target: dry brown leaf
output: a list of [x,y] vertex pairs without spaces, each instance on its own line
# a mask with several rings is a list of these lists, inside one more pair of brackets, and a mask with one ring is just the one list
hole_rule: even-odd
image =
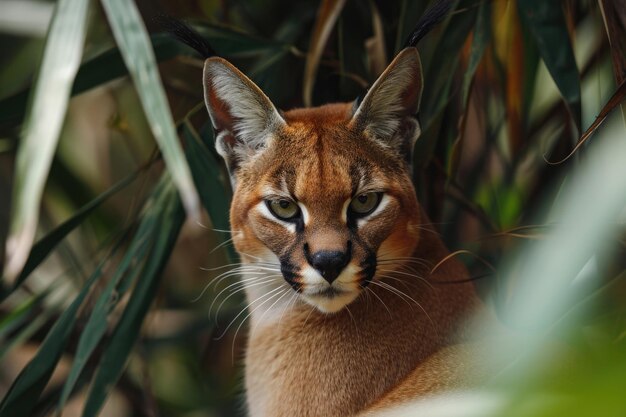
[[308,107],[312,106],[312,93],[321,57],[334,26],[347,0],[322,0],[317,16],[306,60],[303,84],[303,97],[304,105]]
[[620,105],[626,97],[626,81],[625,79],[602,109],[590,127],[586,130],[570,153],[560,160],[554,162],[550,161],[544,156],[545,162],[551,165],[557,165],[566,161],[577,152],[580,147],[586,142],[595,131],[604,121],[614,108]]
[[365,41],[365,45],[367,52],[370,73],[372,77],[376,78],[383,72],[387,65],[387,55],[385,45],[384,33],[382,20],[379,11],[374,2],[370,2],[370,5],[372,13],[372,18],[373,36],[369,38]]

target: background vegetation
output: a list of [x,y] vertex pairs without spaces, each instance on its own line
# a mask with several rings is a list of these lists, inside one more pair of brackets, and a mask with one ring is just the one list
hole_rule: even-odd
[[[223,166],[213,148],[212,130],[202,101],[201,58],[165,34],[155,18],[165,13],[189,21],[214,49],[249,75],[281,109],[354,99],[366,89],[405,42],[429,2],[425,1],[325,1],[101,0],[1,1],[0,7],[0,237],[6,251],[0,257],[3,273],[0,291],[0,416],[80,415],[139,416],[242,416],[240,355],[245,331],[242,294],[228,266],[235,256],[228,240],[229,186]],[[626,234],[626,131],[622,104],[626,89],[626,1],[461,0],[455,1],[452,14],[418,44],[425,68],[425,92],[420,113],[423,133],[416,146],[414,179],[419,198],[451,250],[467,264],[483,297],[518,336],[517,343],[494,342],[494,355],[507,364],[488,387],[475,392],[448,415],[541,416],[625,415],[626,365]]]

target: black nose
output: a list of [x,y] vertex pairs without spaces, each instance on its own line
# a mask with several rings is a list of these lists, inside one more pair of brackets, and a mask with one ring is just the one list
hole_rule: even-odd
[[309,262],[322,276],[330,285],[337,278],[343,269],[349,262],[349,257],[346,252],[338,251],[318,251],[310,256]]

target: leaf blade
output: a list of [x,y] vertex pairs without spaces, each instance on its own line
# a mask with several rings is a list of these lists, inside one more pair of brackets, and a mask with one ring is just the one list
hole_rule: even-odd
[[45,184],[59,136],[70,95],[71,87],[79,67],[86,30],[86,23],[89,0],[59,0],[53,17],[41,65],[39,70],[28,113],[25,131],[16,155],[16,170],[10,231],[6,246],[7,260],[4,271],[4,276],[11,280],[17,276],[25,263],[33,243],[39,216],[39,207]]
[[110,391],[121,375],[133,346],[138,338],[143,321],[154,298],[159,285],[161,273],[167,261],[175,243],[185,218],[182,205],[168,177],[164,177],[169,181],[161,181],[163,196],[162,202],[159,206],[158,220],[154,226],[158,231],[152,250],[147,259],[141,275],[137,280],[137,284],[111,337],[111,341],[104,353],[95,377],[82,415],[88,417],[97,415]]
[[579,132],[581,132],[581,92],[579,75],[570,38],[561,3],[539,0],[525,0],[517,3],[521,18],[526,24],[534,38],[540,54],[567,105]]
[[64,239],[67,235],[79,225],[97,208],[106,200],[130,184],[138,177],[139,170],[119,182],[92,200],[76,212],[72,217],[68,219],[40,240],[33,246],[25,263],[24,267],[10,289],[0,293],[0,302],[4,300],[8,296],[23,283],[39,264],[44,261],[60,241]]
[[173,181],[180,193],[183,204],[188,214],[196,219],[198,215],[198,197],[193,184],[190,170],[177,137],[174,122],[156,64],[156,59],[147,32],[135,3],[129,0],[102,0],[102,4],[121,52],[122,56],[137,89],[138,94],[151,128],[162,154]]

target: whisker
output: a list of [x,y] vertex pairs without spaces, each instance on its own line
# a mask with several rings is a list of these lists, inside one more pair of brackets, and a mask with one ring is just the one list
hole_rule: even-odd
[[224,280],[229,278],[233,276],[248,275],[254,274],[275,273],[279,273],[280,271],[273,268],[260,267],[258,268],[250,268],[252,269],[244,268],[235,268],[231,270],[219,275],[211,281],[210,285],[216,287]]
[[[246,282],[255,281],[263,279],[269,277],[263,276],[258,276],[254,277],[251,277],[244,279],[238,281],[230,284],[221,290],[220,291],[214,298],[209,308],[210,312],[215,302],[220,296],[222,294],[230,288],[234,286],[241,285],[245,285]],[[206,288],[209,286],[205,287]]]
[[278,322],[279,326],[281,323],[286,310],[292,306],[294,304],[298,297],[298,293],[294,291],[292,297],[289,301],[284,307]]
[[[273,294],[275,295],[276,291],[283,290],[285,289],[283,287],[279,287],[266,293],[262,295],[244,307],[231,321],[222,333],[214,340],[220,340],[227,332],[230,328],[241,315],[250,307],[255,303]],[[265,302],[274,297],[270,297],[261,304],[262,306]],[[258,308],[259,306],[255,307]]]
[[227,264],[212,268],[209,268],[201,267],[200,270],[207,271],[214,271],[222,269],[233,266],[251,266],[256,265],[271,266],[275,266],[279,267],[280,265],[281,264],[266,262],[256,262],[253,264],[241,262],[237,262],[233,263]]
[[386,304],[371,288],[367,287],[365,287],[366,291],[366,295],[367,294],[371,293],[372,294],[380,301],[387,311],[391,319],[392,318],[393,318],[391,311]]
[[217,309],[215,315],[215,322],[217,325],[217,319],[219,315],[219,312],[226,301],[232,297],[239,292],[240,292],[253,287],[260,286],[262,287],[270,284],[275,283],[276,276],[269,276],[260,278],[267,278],[267,280],[260,282],[255,282],[250,284],[244,285],[234,290],[227,296],[222,300]]
[[[404,297],[416,304],[422,311],[427,317],[433,326],[436,327],[432,319],[420,303],[405,293],[398,289],[384,282],[380,281],[371,281],[372,284],[375,284],[387,289],[391,292],[397,294],[400,298],[404,299]],[[405,300],[409,306],[411,305]]]
[[432,289],[434,289],[433,285],[426,279],[421,276],[401,271],[396,270],[380,269],[380,271],[384,272],[395,273],[414,278],[416,278],[420,281],[424,283]]
[[234,243],[234,238],[231,237],[218,245],[209,252],[210,255],[219,249],[228,245]]
[[388,275],[378,274],[378,277],[382,278],[396,281],[402,284],[407,290],[414,289],[420,290],[420,287],[419,287],[414,283],[395,277]]
[[360,340],[360,335],[359,328],[355,319],[354,318],[354,317],[350,311],[348,306],[346,304],[345,308],[351,319],[354,324],[357,336]]
[[218,229],[212,228],[211,230],[216,232],[229,233],[236,233],[241,232],[236,230],[222,229]]
[[[290,293],[287,291],[285,291],[279,298],[274,301],[270,306],[261,316],[257,322],[254,328],[255,330],[258,325],[258,323],[262,322],[263,319],[269,310],[270,310],[286,295]],[[235,333],[235,337],[236,335],[238,333]]]
[[206,285],[216,288],[225,280],[233,277],[240,278],[243,274],[250,275],[258,275],[265,274],[265,271],[248,271],[234,270],[230,270],[219,275],[212,280]]
[[[289,288],[278,288],[275,290],[282,290],[281,292],[274,294],[268,298],[249,312],[243,319],[237,328],[233,337],[232,351],[231,351],[233,363],[234,363],[234,343],[236,339],[238,332],[247,319],[257,310],[265,304],[277,296],[280,296],[279,300]],[[247,307],[251,307],[252,303],[251,304]]]
[[[216,278],[212,280],[207,284],[204,287],[199,295],[195,298],[189,302],[194,303],[200,300],[204,295],[209,288],[210,288],[214,283],[216,287],[217,285],[215,282]],[[238,273],[232,273],[232,271],[228,271],[224,273],[219,275],[218,277],[223,277],[219,279],[221,280],[230,277],[230,276],[239,275]]]
[[307,323],[309,318],[313,312],[316,308],[312,306],[309,306],[310,308],[309,314],[307,316],[302,326],[303,329],[305,327]]

